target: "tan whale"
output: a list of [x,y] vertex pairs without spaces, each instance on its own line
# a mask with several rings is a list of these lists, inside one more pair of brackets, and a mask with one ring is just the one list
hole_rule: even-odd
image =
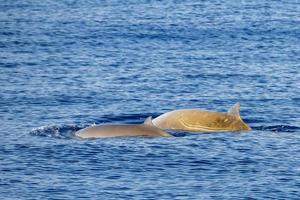
[[91,126],[80,130],[76,132],[75,131],[75,136],[82,138],[106,138],[110,137],[131,136],[152,136],[150,137],[159,136],[171,136],[171,135],[153,125],[152,121],[152,117],[148,117],[144,122],[143,124],[129,124],[107,125],[101,125]]
[[176,110],[168,112],[159,116],[153,120],[153,124],[159,128],[165,130],[170,129],[190,131],[197,132],[224,131],[252,130],[241,118],[240,115],[240,105],[241,104],[237,103],[231,107],[227,113],[210,111],[195,109],[188,109]]

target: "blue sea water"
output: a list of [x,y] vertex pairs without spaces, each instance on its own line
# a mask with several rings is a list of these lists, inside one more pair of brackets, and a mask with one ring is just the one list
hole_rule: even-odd
[[[300,199],[300,11],[300,2],[295,0],[279,1],[257,0],[250,1],[224,0],[201,1],[191,0],[184,1],[118,0],[107,1],[103,0],[88,1],[80,0],[13,0],[0,0],[0,117],[1,121],[0,138],[0,199]],[[110,123],[142,123],[147,116],[155,117],[170,110],[184,108],[199,108],[224,112],[236,102],[241,102],[241,116],[254,130],[247,132],[224,132],[202,133],[172,132],[174,138],[151,138],[137,137],[81,140],[72,136],[75,131],[93,124]]]

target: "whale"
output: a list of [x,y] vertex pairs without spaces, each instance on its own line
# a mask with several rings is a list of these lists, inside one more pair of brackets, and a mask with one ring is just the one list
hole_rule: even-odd
[[238,102],[231,107],[227,112],[220,112],[212,111],[197,109],[181,109],[168,112],[161,115],[153,119],[153,124],[157,127],[163,130],[178,130],[196,132],[204,132],[227,131],[231,131],[252,130],[242,119],[240,115],[240,103]]
[[152,121],[152,117],[148,117],[144,122],[143,124],[107,124],[91,126],[80,130],[76,132],[75,133],[74,135],[79,138],[83,139],[102,138],[119,137],[126,136],[124,137],[133,136],[139,136],[160,137],[167,137],[171,136],[171,135],[164,131],[153,125]]

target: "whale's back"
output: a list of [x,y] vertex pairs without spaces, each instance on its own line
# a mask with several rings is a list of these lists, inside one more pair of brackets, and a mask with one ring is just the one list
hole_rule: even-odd
[[153,125],[151,119],[152,118],[147,118],[143,124],[130,125],[126,124],[112,125],[98,125],[85,128],[80,130],[75,133],[75,136],[82,138],[105,138],[109,137],[130,136],[149,136],[153,137],[158,136],[170,136],[169,134]]
[[246,125],[240,117],[236,110],[231,110],[227,113],[221,112],[216,112],[204,110],[196,109],[183,109],[179,110],[176,110],[168,112],[159,116],[153,120],[153,124],[158,127],[164,130],[169,129],[184,130],[198,132],[220,131],[241,130],[250,130],[249,126]]

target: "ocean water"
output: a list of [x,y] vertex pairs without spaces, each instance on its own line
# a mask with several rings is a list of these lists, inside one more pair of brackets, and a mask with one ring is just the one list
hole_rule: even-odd
[[[13,0],[0,0],[0,118],[1,122],[0,137],[0,199],[7,199],[300,199],[300,2],[295,0],[279,1],[255,0],[251,1],[223,0],[202,1],[190,0],[186,1],[116,0],[109,1],[101,0],[89,1],[77,0]],[[241,102],[241,116],[254,130],[247,132],[219,132],[205,133],[173,132],[174,138],[151,138],[137,137],[81,140],[72,136],[75,131],[93,124],[110,123],[142,123],[147,116],[155,117],[170,110],[185,108],[199,108],[224,112],[236,102]]]

